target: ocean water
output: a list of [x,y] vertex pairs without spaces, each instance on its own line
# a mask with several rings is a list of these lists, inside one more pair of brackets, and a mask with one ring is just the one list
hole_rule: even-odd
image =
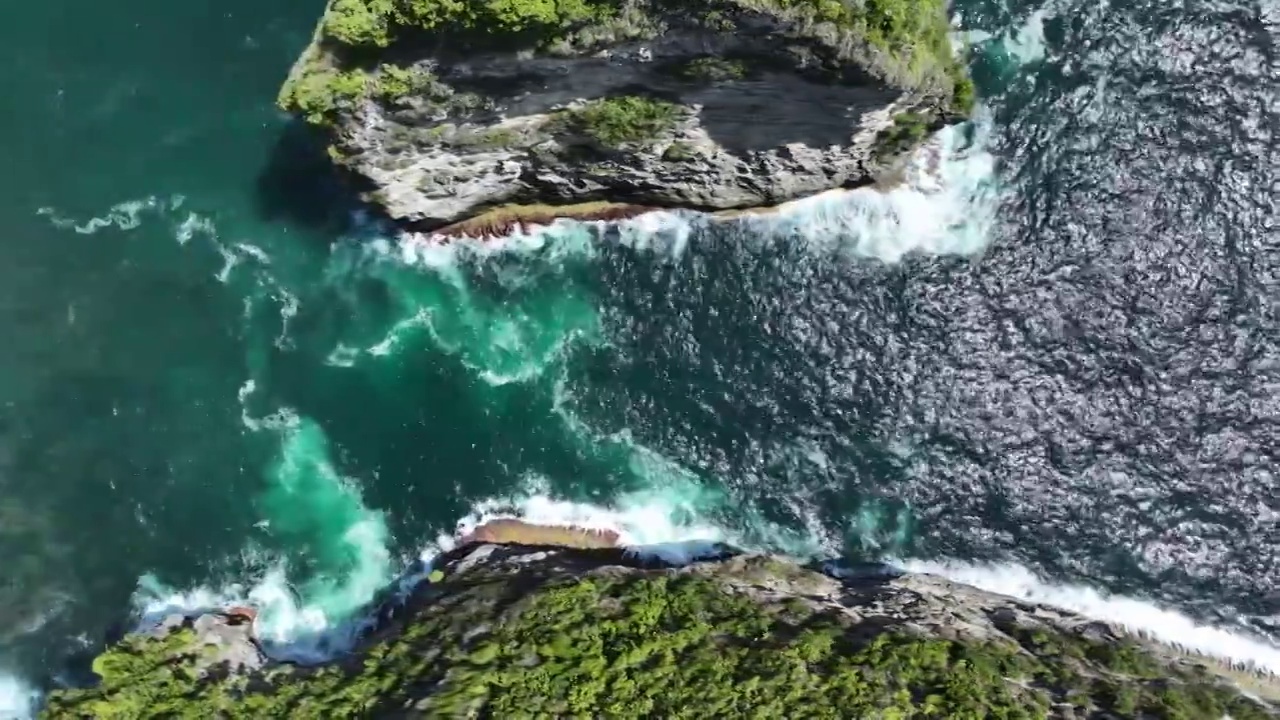
[[10,172],[0,177],[6,255],[0,273],[0,611],[0,717],[28,717],[48,688],[84,680],[84,661],[112,635],[166,611],[249,601],[262,609],[256,630],[275,655],[309,660],[340,652],[375,596],[418,571],[458,530],[498,515],[620,529],[628,543],[674,554],[706,540],[803,555],[883,559],[1124,623],[1201,650],[1280,672],[1280,493],[1275,468],[1280,439],[1279,7],[1273,1],[959,0],[955,44],[969,55],[982,100],[974,120],[935,137],[895,191],[836,193],[793,204],[779,214],[718,223],[692,213],[659,213],[616,225],[563,222],[502,238],[445,243],[382,226],[344,196],[306,132],[271,107],[278,84],[308,38],[322,3],[88,6],[25,4],[2,29],[11,111],[0,120]]

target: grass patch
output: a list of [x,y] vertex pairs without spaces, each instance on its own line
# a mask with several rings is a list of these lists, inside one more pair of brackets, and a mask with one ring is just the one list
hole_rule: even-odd
[[704,56],[692,60],[674,69],[673,74],[677,77],[686,81],[710,83],[745,79],[748,73],[748,67],[743,60],[711,56]]
[[927,116],[913,112],[905,112],[894,115],[894,124],[881,132],[877,138],[874,153],[876,157],[882,161],[916,146],[929,134],[931,119]]
[[449,144],[458,147],[480,149],[498,149],[512,146],[518,140],[518,136],[514,131],[504,128],[492,128],[473,131],[462,131],[454,134],[449,140]]
[[314,69],[305,72],[284,87],[278,102],[282,108],[296,112],[310,123],[320,125],[328,124],[338,112],[351,109],[358,101],[366,97],[369,91],[369,77],[359,70]]
[[569,111],[568,122],[603,145],[611,147],[656,140],[673,129],[680,114],[680,106],[663,100],[645,96],[628,95],[603,98],[589,103],[584,107]]
[[417,93],[434,89],[438,82],[431,73],[414,68],[404,68],[391,64],[384,64],[379,67],[377,73],[374,77],[374,84],[377,96],[384,100],[393,101]]

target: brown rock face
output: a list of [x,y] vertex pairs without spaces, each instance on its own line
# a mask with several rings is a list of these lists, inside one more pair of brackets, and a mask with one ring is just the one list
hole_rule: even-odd
[[256,618],[258,612],[255,608],[247,606],[232,606],[220,612],[226,619],[229,625],[238,625],[244,623],[252,623]]
[[486,523],[458,539],[461,546],[475,543],[516,544],[535,546],[557,546],[583,549],[592,548],[615,548],[619,546],[620,534],[612,530],[592,529],[569,526],[548,526],[538,525],[515,519],[498,519]]
[[512,205],[486,212],[469,219],[435,229],[432,234],[448,237],[496,238],[510,235],[522,228],[541,225],[549,225],[558,219],[571,219],[579,221],[620,221],[660,209],[656,207],[618,203],[596,202],[562,206],[532,205],[524,206]]

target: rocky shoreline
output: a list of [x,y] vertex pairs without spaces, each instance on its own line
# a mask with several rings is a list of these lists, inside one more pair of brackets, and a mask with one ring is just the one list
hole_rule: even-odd
[[675,4],[661,0],[585,0],[560,4],[510,0],[486,4],[444,3],[437,0],[332,0],[280,93],[280,106],[315,124],[328,139],[330,157],[350,174],[361,195],[408,229],[445,235],[501,234],[519,224],[544,224],[560,217],[617,220],[651,209],[743,210],[775,205],[838,188],[855,188],[890,181],[904,158],[935,130],[966,117],[973,102],[972,83],[951,48],[944,0],[901,0],[870,4],[860,12],[837,0],[703,0]]
[[562,218],[584,222],[594,221],[617,222],[663,209],[657,207],[605,202],[594,202],[563,206],[523,205],[504,206],[455,223],[427,230],[425,234],[432,237],[451,238],[494,238],[506,236],[536,226],[547,226]]
[[606,717],[736,717],[770,712],[786,718],[805,707],[805,717],[1208,718],[1280,718],[1280,679],[1195,655],[1065,611],[982,591],[936,577],[867,566],[832,576],[814,564],[721,548],[719,555],[681,566],[619,546],[615,532],[533,526],[510,520],[481,525],[435,562],[431,576],[363,638],[354,652],[324,665],[306,667],[271,661],[252,635],[251,608],[168,618],[156,628],[128,636],[101,654],[92,666],[102,680],[96,687],[52,693],[43,717],[396,717],[506,717],[515,714]]

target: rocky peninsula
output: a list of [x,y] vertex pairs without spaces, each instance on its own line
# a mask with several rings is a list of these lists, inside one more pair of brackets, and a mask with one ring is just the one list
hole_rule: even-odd
[[783,557],[743,554],[726,547],[715,557],[680,566],[617,546],[617,535],[504,521],[478,529],[437,561],[429,577],[403,602],[389,603],[353,652],[326,665],[306,667],[270,661],[254,642],[250,609],[169,618],[154,629],[130,635],[98,656],[92,667],[102,680],[96,687],[53,693],[43,715],[50,718],[227,718],[522,717],[1085,718],[1244,719],[1280,717],[1277,679],[1131,635],[1119,627],[924,575],[901,574],[877,565],[835,574]]
[[934,130],[965,117],[973,104],[973,87],[951,46],[944,0],[330,0],[311,42],[295,65],[279,95],[280,106],[323,129],[332,159],[349,171],[363,197],[409,228],[429,231],[494,233],[517,219],[544,221],[562,216],[617,218],[660,207],[723,211],[774,205],[824,191],[868,185],[891,174],[899,160]]

